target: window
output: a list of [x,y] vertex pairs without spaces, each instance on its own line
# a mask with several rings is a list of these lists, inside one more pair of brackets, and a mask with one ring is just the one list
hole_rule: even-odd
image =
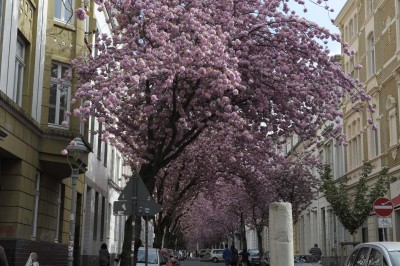
[[343,151],[343,145],[338,143],[335,146],[335,153],[334,151],[335,157],[335,166],[334,177],[335,179],[340,177],[344,174],[344,170]]
[[96,240],[97,238],[98,219],[99,209],[99,193],[97,192],[95,192],[94,213],[94,217],[93,232],[93,240]]
[[378,249],[372,248],[370,252],[370,255],[368,261],[368,266],[382,266],[382,265],[384,258],[382,254]]
[[24,71],[25,65],[25,44],[22,40],[22,39],[18,37],[16,45],[16,58],[15,63],[14,82],[13,99],[17,104],[21,106],[22,102],[23,80]]
[[389,146],[391,147],[397,144],[397,134],[396,115],[396,110],[395,108],[391,108],[393,109],[389,110],[388,118],[389,122],[389,134],[390,144]]
[[[3,32],[3,0],[0,0],[0,61],[1,63],[2,54],[2,48]],[[1,64],[0,65],[0,74],[1,72]]]
[[363,243],[368,242],[369,242],[368,237],[368,223],[366,220],[362,225],[362,241]]
[[74,0],[54,0],[54,18],[56,18],[58,20],[72,24],[73,20]]
[[98,132],[97,149],[97,157],[100,161],[101,160],[101,156],[102,140],[102,123],[97,124],[99,125]]
[[96,117],[92,116],[90,118],[90,144],[94,145],[94,141],[95,129],[95,118]]
[[104,238],[105,228],[105,221],[106,223],[105,219],[106,215],[105,210],[106,212],[105,207],[105,197],[102,197],[101,215],[101,219],[100,224],[101,222],[100,229],[100,239],[102,242]]
[[357,266],[362,266],[366,265],[367,260],[368,256],[367,258],[369,252],[369,248],[367,247],[362,247],[364,248],[360,248],[359,252],[357,254],[357,258],[356,256],[354,265]]
[[54,62],[52,63],[51,74],[50,94],[49,105],[49,112],[48,119],[49,125],[61,127],[67,127],[61,124],[65,119],[69,119],[65,115],[67,111],[69,111],[70,94],[71,86],[69,81],[62,80],[70,71],[70,67],[60,63]]
[[103,155],[104,160],[103,163],[106,168],[108,164],[108,146],[107,142],[104,142],[104,157]]
[[348,170],[352,170],[359,166],[360,166],[362,159],[362,151],[361,130],[361,120],[362,119],[358,118],[348,125],[347,129],[346,136],[349,141],[347,148],[348,150],[348,154],[347,161],[349,168]]
[[374,41],[374,37],[373,33],[371,33],[368,38],[368,45],[369,51],[368,55],[369,67],[369,74],[372,75],[375,73],[376,69],[375,63],[376,65],[375,58],[375,54]]
[[373,0],[365,0],[368,2],[366,3],[367,9],[367,15],[372,14],[374,9]]
[[349,42],[354,36],[354,26],[352,18],[349,23]]

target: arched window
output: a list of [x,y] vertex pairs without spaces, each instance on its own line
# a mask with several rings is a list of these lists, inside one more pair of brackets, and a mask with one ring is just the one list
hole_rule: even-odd
[[375,52],[374,42],[374,35],[372,31],[368,36],[368,52],[369,70],[369,74],[372,75],[376,72]]

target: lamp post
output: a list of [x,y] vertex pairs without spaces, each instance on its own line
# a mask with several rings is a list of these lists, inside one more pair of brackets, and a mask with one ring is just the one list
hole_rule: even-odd
[[68,247],[68,266],[73,266],[74,256],[74,247],[75,225],[76,199],[77,181],[79,175],[79,171],[83,164],[83,157],[88,153],[87,149],[85,145],[80,137],[76,137],[67,147],[68,154],[67,159],[71,169],[72,187],[71,205],[70,224],[70,231]]

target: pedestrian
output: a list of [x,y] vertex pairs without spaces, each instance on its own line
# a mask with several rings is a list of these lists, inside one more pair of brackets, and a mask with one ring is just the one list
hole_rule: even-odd
[[8,266],[7,258],[3,247],[0,244],[0,266]]
[[225,266],[230,266],[232,261],[232,253],[228,246],[228,244],[225,244],[225,249],[223,251],[223,257],[225,264]]
[[239,253],[240,256],[241,254],[241,265],[244,266],[250,265],[249,261],[249,257],[250,255],[248,251],[244,248],[242,252]]
[[316,260],[316,262],[319,262],[321,258],[322,252],[320,248],[319,248],[317,244],[315,244],[313,248],[311,248],[309,252]]
[[238,262],[238,251],[232,243],[230,250],[231,248],[232,257],[232,261],[231,265],[234,266],[236,266]]
[[105,243],[104,242],[101,246],[101,249],[99,251],[99,266],[110,266],[110,256],[109,252]]

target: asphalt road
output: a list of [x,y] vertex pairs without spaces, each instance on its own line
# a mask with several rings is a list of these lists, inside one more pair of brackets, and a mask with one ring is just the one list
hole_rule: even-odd
[[195,259],[188,259],[181,261],[180,262],[180,266],[225,266],[224,262],[223,261],[216,263],[215,263],[211,261],[200,261],[199,257],[198,259],[194,258]]

